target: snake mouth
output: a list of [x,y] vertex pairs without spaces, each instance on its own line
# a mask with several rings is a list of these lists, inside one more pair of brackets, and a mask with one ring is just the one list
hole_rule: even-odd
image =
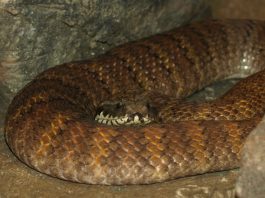
[[100,113],[95,116],[95,121],[102,124],[118,126],[123,125],[129,126],[130,125],[144,125],[148,124],[154,120],[148,116],[149,115],[143,116],[143,115],[139,113],[135,113],[130,115],[126,114],[122,116],[114,116],[110,114],[108,114],[103,111],[100,112]]

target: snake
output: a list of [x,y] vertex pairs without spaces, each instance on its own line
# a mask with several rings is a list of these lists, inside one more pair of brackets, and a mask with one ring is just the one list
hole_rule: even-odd
[[[42,173],[64,180],[81,183],[107,185],[149,184],[167,181],[179,178],[232,169],[240,167],[241,151],[247,137],[261,120],[265,112],[265,22],[257,20],[239,19],[209,19],[204,21],[194,22],[145,38],[116,46],[105,53],[89,59],[64,63],[50,68],[39,74],[16,94],[8,108],[5,121],[4,133],[7,144],[16,157],[28,166]],[[199,102],[186,100],[186,97],[212,83],[234,77],[243,77],[228,92],[215,100]]]

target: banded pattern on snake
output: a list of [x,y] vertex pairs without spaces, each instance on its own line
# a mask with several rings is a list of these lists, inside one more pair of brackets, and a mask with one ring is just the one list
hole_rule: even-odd
[[[43,173],[59,178],[83,183],[112,185],[133,184],[146,184],[164,181],[186,176],[231,169],[239,166],[240,152],[247,136],[260,120],[265,111],[265,22],[248,20],[210,20],[191,24],[160,34],[116,47],[105,54],[91,60],[67,63],[49,69],[40,74],[17,94],[10,105],[7,113],[5,125],[5,136],[10,149],[18,158],[29,166]],[[143,126],[108,126],[94,121],[98,107],[105,101],[126,101],[131,101],[138,112],[152,114],[153,122]],[[199,104],[185,102],[183,98],[215,81],[236,75],[251,76],[244,79],[234,86],[227,94],[216,100]],[[149,110],[150,105],[154,111]]]

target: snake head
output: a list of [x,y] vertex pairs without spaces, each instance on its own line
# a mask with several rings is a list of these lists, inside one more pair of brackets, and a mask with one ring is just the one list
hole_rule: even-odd
[[104,101],[97,109],[95,120],[96,121],[103,124],[112,125],[145,125],[151,122],[155,119],[157,112],[155,108],[150,103],[145,100],[140,101],[138,100],[115,100],[111,101]]

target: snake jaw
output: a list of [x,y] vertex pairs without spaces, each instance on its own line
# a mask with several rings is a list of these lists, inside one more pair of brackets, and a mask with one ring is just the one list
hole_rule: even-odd
[[109,114],[105,115],[104,116],[104,111],[101,111],[99,115],[98,113],[95,117],[95,121],[102,124],[118,126],[123,125],[129,126],[130,125],[144,125],[148,124],[153,121],[148,115],[146,116],[142,116],[141,114],[137,113],[130,115],[126,114],[123,116],[113,116]]
[[153,108],[150,107],[149,103],[148,103],[144,100],[126,99],[122,99],[120,100],[108,100],[103,102],[97,109],[96,114],[94,118],[96,122],[107,125],[119,126],[144,125],[148,124],[155,120],[155,118]]

